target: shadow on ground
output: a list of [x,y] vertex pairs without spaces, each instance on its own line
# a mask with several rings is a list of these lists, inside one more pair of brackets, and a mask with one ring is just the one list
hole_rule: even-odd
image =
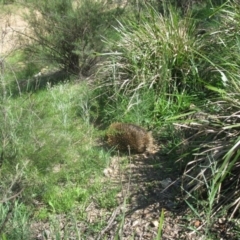
[[162,211],[164,211],[164,225],[168,225],[164,232],[162,239],[179,239],[182,230],[179,226],[179,215],[183,215],[187,207],[182,198],[181,186],[181,182],[180,178],[181,172],[180,166],[175,162],[176,158],[171,158],[171,154],[165,154],[161,149],[152,154],[145,154],[128,156],[126,155],[119,155],[115,152],[116,155],[112,157],[112,161],[106,174],[110,181],[119,182],[122,186],[122,190],[117,196],[119,206],[115,217],[116,219],[109,224],[107,228],[103,230],[99,239],[104,236],[108,239],[119,234],[121,228],[121,239],[155,239],[158,233],[159,219]]
[[36,92],[45,88],[49,85],[52,86],[62,82],[67,81],[71,79],[71,75],[65,71],[63,70],[59,70],[57,71],[51,72],[44,74],[40,74],[42,73],[37,74],[33,77],[32,78],[19,80],[14,88],[13,93],[13,95],[19,95],[19,93],[32,92]]

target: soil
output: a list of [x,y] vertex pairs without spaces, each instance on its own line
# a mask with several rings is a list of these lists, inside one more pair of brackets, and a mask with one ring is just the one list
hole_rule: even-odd
[[[125,216],[122,226],[119,229],[119,222],[116,221],[117,217],[111,222],[109,221],[109,226],[104,230],[101,235],[108,236],[108,239],[114,239],[114,236],[119,235],[123,237],[120,239],[155,239],[157,236],[160,222],[159,218],[162,212],[164,213],[164,227],[164,231],[161,239],[180,239],[182,228],[177,224],[179,220],[178,216],[180,212],[185,211],[184,205],[180,204],[181,200],[180,191],[180,181],[176,180],[173,174],[169,174],[164,170],[166,165],[163,163],[168,159],[157,152],[154,154],[147,155],[145,154],[128,157],[128,163],[126,168],[123,172],[119,163],[124,160],[120,157],[114,157],[112,160],[111,165],[106,174],[107,177],[111,179],[111,181],[121,183],[122,187],[122,191],[117,195],[119,206],[115,211]],[[128,203],[124,203],[126,199]]]
[[18,33],[21,32],[25,32],[27,28],[27,25],[22,16],[23,10],[17,10],[13,12],[15,13],[6,13],[0,14],[0,60],[5,55],[10,53],[20,46],[19,45],[17,39]]

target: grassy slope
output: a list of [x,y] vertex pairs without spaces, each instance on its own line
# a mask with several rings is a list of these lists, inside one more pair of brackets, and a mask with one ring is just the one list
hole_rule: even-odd
[[[1,200],[0,207],[0,239],[30,239],[29,225],[36,221],[50,221],[60,215],[71,216],[72,221],[86,222],[87,229],[91,232],[98,228],[98,219],[90,226],[86,210],[87,206],[91,203],[103,209],[110,209],[116,205],[115,195],[118,188],[105,180],[103,185],[103,170],[108,166],[110,159],[110,153],[98,145],[103,133],[96,130],[90,122],[90,105],[91,91],[85,82],[78,83],[68,82],[69,78],[61,79],[65,81],[54,86],[47,83],[48,79],[44,79],[47,84],[43,89],[30,94],[25,91],[32,76],[41,70],[46,65],[31,61],[33,56],[26,56],[20,50],[4,57],[4,72],[0,71],[0,89],[1,93],[0,102],[0,162],[1,166],[0,173],[1,182],[0,187]],[[1,9],[1,13],[5,20],[19,10],[13,5],[5,5]],[[106,224],[100,220],[99,225]],[[5,39],[2,39],[2,43],[6,44]],[[52,79],[56,82],[60,79]]]
[[[32,207],[29,209],[35,218],[46,219],[53,213],[64,213],[73,211],[76,206],[80,209],[79,216],[85,216],[85,209],[90,202],[93,195],[96,202],[96,204],[104,208],[109,208],[115,205],[114,195],[110,199],[111,191],[117,191],[111,188],[106,190],[107,182],[104,186],[100,180],[103,175],[103,169],[108,165],[109,159],[109,153],[98,147],[96,141],[98,137],[96,131],[89,122],[88,116],[89,112],[88,105],[88,88],[84,83],[80,84],[64,83],[33,94],[25,94],[20,97],[2,99],[1,106],[1,111],[7,113],[1,118],[2,144],[6,143],[1,150],[3,153],[3,163],[1,171],[2,181],[2,195],[8,198],[20,191],[24,187],[22,202]],[[13,185],[18,185],[17,189],[13,189],[11,181],[14,175],[17,176]],[[32,204],[36,201],[40,201],[41,207],[37,208]],[[104,198],[105,194],[108,198]]]

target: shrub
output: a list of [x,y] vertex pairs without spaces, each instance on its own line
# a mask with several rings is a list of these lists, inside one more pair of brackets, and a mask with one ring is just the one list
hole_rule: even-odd
[[49,1],[45,0],[40,2],[33,2],[28,5],[30,12],[25,16],[30,28],[30,32],[28,35],[30,42],[27,46],[26,50],[33,53],[43,60],[45,61],[58,63],[60,67],[69,72],[77,74],[81,71],[82,74],[89,69],[96,59],[96,52],[102,51],[103,45],[100,38],[104,35],[117,14],[121,12],[118,8],[107,8],[108,5],[102,1],[84,0],[79,1],[65,0],[61,0]]

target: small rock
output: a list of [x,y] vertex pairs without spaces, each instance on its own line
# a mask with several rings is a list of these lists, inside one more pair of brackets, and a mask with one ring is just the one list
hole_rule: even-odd
[[106,177],[110,177],[110,176],[112,173],[113,172],[111,168],[107,168],[103,170],[103,172]]
[[138,225],[139,225],[139,220],[136,220],[132,222],[132,227],[134,227]]
[[115,196],[118,198],[123,198],[124,196],[122,192],[120,192]]
[[154,228],[158,228],[159,224],[159,221],[158,220],[154,220],[151,222],[151,226],[156,227]]
[[36,240],[43,240],[45,238],[42,236],[43,235],[39,233],[36,237]]
[[201,224],[202,223],[198,220],[197,219],[194,223],[194,225],[197,229]]
[[136,237],[137,235],[139,238],[142,234],[142,232],[139,228],[138,226],[135,230]]
[[161,181],[160,182],[162,186],[164,189],[168,187],[172,182],[173,181],[169,178],[167,178]]
[[218,220],[219,224],[223,224],[226,223],[226,218],[219,218]]

